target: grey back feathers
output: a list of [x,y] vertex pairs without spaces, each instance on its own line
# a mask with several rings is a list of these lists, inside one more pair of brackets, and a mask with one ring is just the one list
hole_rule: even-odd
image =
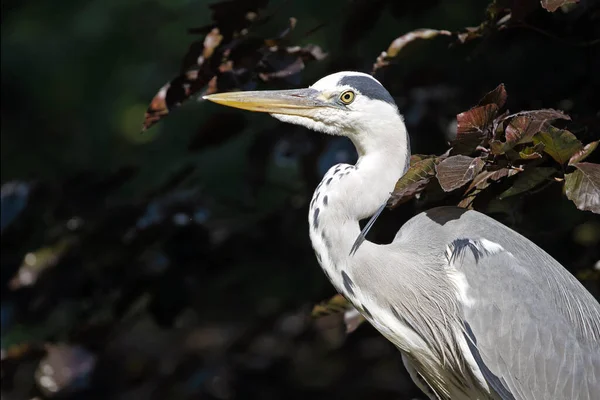
[[600,391],[600,304],[564,268],[533,243],[496,221],[482,214],[451,207],[441,207],[419,214],[404,225],[394,241],[397,251],[416,251],[423,255],[421,269],[440,264],[431,250],[445,243],[449,244],[444,258],[446,267],[455,269],[464,277],[470,304],[462,303],[461,312],[465,336],[475,362],[488,384],[500,399],[579,399],[592,400]]
[[396,106],[396,104],[393,98],[389,93],[381,84],[371,77],[359,75],[346,75],[341,78],[338,84],[342,86],[349,86],[355,89],[363,95],[371,99],[383,101]]

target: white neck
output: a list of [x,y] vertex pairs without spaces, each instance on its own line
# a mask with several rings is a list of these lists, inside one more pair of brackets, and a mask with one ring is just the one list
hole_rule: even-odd
[[[351,262],[350,250],[360,232],[359,221],[373,215],[388,199],[397,181],[406,171],[410,154],[407,132],[398,114],[399,123],[384,128],[389,132],[385,147],[377,145],[374,133],[362,129],[362,137],[352,138],[360,154],[356,166],[338,164],[328,171],[314,193],[309,212],[310,237],[320,263],[331,281],[341,291],[341,283],[339,271],[346,268]],[[383,131],[378,131],[380,140]],[[371,127],[375,129],[382,127]]]

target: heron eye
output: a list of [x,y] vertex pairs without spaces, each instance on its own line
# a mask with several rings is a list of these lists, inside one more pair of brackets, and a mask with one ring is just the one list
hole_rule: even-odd
[[347,90],[342,93],[339,98],[341,102],[347,105],[353,102],[355,98],[355,94],[353,91],[349,90]]

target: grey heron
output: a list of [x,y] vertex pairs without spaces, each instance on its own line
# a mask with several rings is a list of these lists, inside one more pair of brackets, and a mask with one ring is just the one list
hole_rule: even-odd
[[204,96],[210,101],[237,108],[268,113],[281,121],[304,126],[316,131],[349,137],[360,155],[356,165],[337,164],[330,169],[316,189],[309,207],[309,234],[318,261],[331,282],[373,326],[399,349],[410,376],[430,399],[600,399],[600,304],[564,267],[531,241],[506,226],[479,212],[455,207],[440,207],[418,214],[403,225],[391,243],[382,245],[356,239],[362,237],[359,222],[380,212],[399,178],[408,170],[410,153],[409,141],[405,125],[392,96],[374,77],[359,72],[341,72],[326,76],[306,89],[223,93]]

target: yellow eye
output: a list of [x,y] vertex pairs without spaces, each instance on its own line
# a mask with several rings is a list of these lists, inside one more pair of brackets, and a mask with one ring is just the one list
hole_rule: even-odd
[[349,90],[347,90],[342,93],[339,98],[341,102],[347,105],[353,102],[355,98],[355,94],[353,91]]

